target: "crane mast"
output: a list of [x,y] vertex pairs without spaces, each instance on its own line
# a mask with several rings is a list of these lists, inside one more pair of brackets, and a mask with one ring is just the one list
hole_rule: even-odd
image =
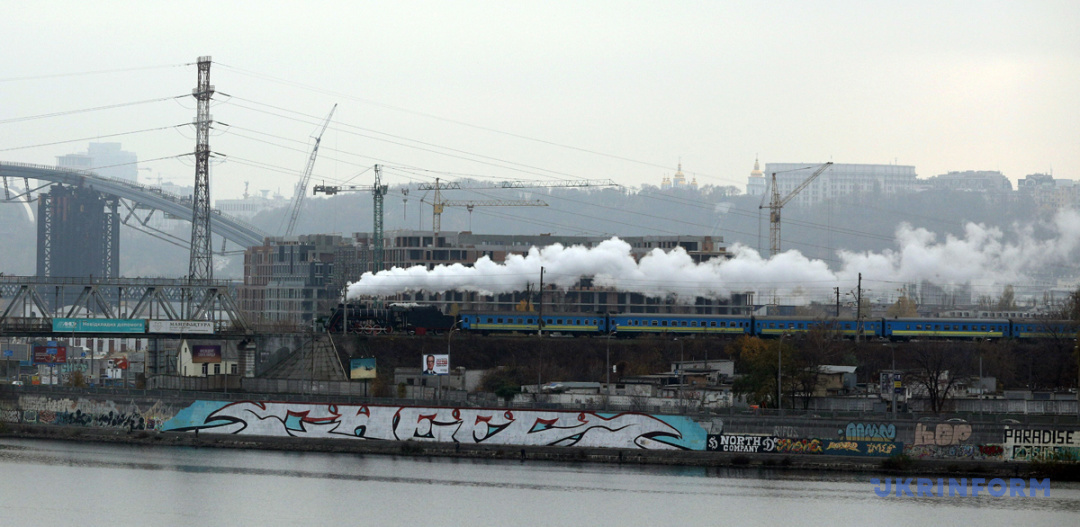
[[[771,176],[771,198],[768,207],[770,211],[770,250],[772,257],[780,253],[781,213],[782,207],[786,204],[796,195],[804,189],[820,175],[833,164],[831,161],[824,164],[798,186],[784,197],[781,199],[777,183],[776,176],[777,172],[773,172]],[[765,208],[765,204],[761,204],[758,209]]]
[[306,193],[306,189],[312,173],[322,136],[327,128],[333,114],[336,109],[337,104],[335,104],[328,115],[316,139],[306,167],[297,186],[292,203],[289,220],[285,232],[285,236],[291,236],[294,230],[300,211],[304,197]]
[[458,182],[441,183],[437,177],[434,184],[420,183],[417,190],[434,191],[434,196],[432,201],[434,238],[437,239],[441,228],[441,216],[446,206],[460,206],[469,207],[470,213],[472,207],[481,206],[548,206],[545,202],[538,200],[486,200],[476,201],[442,200],[441,190],[490,189],[539,188],[557,188],[607,186],[619,186],[610,179],[602,180],[591,180],[587,179],[562,181],[510,181],[502,182],[495,186],[472,187],[468,186],[461,186]]

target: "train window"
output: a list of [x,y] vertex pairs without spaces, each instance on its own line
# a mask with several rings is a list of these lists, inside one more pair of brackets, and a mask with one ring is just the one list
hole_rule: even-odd
[[983,331],[987,331],[987,326],[983,325],[982,327],[981,325],[981,330]]
[[523,319],[521,318],[519,318],[516,320],[517,324],[521,324],[523,323]]
[[651,323],[652,326],[656,326],[657,325],[657,321],[656,320],[652,320]]
[[685,327],[687,326],[687,322],[686,321],[682,321],[681,324],[681,326]]
[[534,320],[530,318],[528,318],[527,320],[526,318],[526,323],[530,324],[534,323]]
[[771,323],[771,321],[768,325],[769,328],[774,328],[776,327],[775,323]]
[[492,317],[488,317],[487,319],[487,323],[492,323]]
[[501,318],[497,318],[496,321],[498,323],[503,323],[503,318],[499,317]]
[[663,326],[667,326],[668,325],[668,321],[665,320],[661,322],[662,327]]
[[556,322],[557,325],[562,325],[563,323],[563,319],[557,319]]

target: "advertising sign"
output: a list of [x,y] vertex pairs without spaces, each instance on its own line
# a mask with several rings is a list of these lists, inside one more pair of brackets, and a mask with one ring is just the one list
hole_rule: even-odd
[[422,356],[422,371],[423,375],[449,375],[449,355],[445,354],[426,354]]
[[58,346],[54,347],[46,346],[33,346],[33,362],[37,364],[53,364],[66,363],[66,346]]
[[222,362],[221,345],[196,345],[191,348],[192,363],[218,363]]
[[54,332],[77,333],[145,333],[146,320],[142,319],[83,319],[55,318],[52,323]]
[[210,321],[188,320],[149,320],[149,333],[156,333],[179,334],[214,334],[214,322]]
[[357,380],[361,380],[376,379],[376,359],[372,357],[373,358],[355,358],[350,360],[350,366],[351,370],[350,375],[350,379]]

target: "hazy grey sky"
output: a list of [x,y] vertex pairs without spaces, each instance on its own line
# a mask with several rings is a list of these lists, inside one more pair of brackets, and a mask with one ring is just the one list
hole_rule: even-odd
[[[896,163],[914,165],[921,178],[955,170],[1000,170],[1012,179],[1052,170],[1057,178],[1080,178],[1080,1],[882,2],[728,2],[543,1],[381,2],[158,2],[52,2],[5,2],[0,28],[4,41],[0,94],[0,160],[53,164],[57,155],[85,150],[87,141],[35,148],[11,148],[178,125],[194,119],[193,98],[16,122],[15,118],[189,94],[196,82],[196,57],[212,55],[211,81],[217,87],[211,148],[228,160],[214,167],[214,198],[240,194],[245,180],[255,188],[280,189],[287,195],[306,162],[317,123],[335,102],[340,104],[315,170],[314,180],[345,181],[374,163],[422,168],[414,178],[468,174],[499,179],[610,178],[628,185],[657,184],[682,159],[684,171],[702,183],[744,185],[756,155],[766,162]],[[193,151],[194,133],[190,127],[99,139],[120,142],[144,161]],[[194,171],[189,159],[146,162],[154,174],[189,185]],[[150,66],[168,67],[89,75],[64,74]],[[401,171],[388,171],[393,183],[407,181]],[[371,183],[369,173],[350,182]]]

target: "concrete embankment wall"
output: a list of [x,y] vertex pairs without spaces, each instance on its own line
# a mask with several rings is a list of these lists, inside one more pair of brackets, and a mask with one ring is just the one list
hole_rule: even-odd
[[235,401],[200,399],[184,392],[162,395],[127,395],[96,392],[74,393],[36,393],[30,390],[0,391],[0,421],[14,424],[75,426],[126,431],[152,431],[191,434],[294,438],[314,440],[371,441],[408,441],[432,446],[485,445],[573,448],[606,448],[642,451],[711,451],[732,454],[769,454],[881,458],[903,453],[918,459],[998,461],[1056,460],[1073,461],[1080,459],[1080,428],[1075,418],[1053,417],[1041,422],[1016,423],[935,419],[917,421],[878,419],[832,419],[745,415],[703,416],[678,416],[628,412],[611,413],[586,411],[518,409],[322,402],[294,402],[259,399]]

